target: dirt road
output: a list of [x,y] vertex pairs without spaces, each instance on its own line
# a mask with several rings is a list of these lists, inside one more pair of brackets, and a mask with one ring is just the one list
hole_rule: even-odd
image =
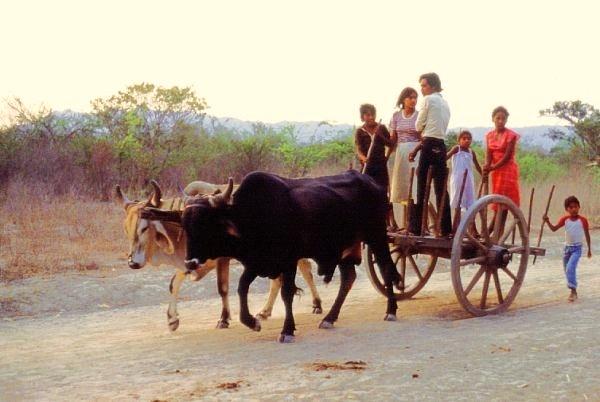
[[[213,329],[221,309],[215,291],[204,291],[202,300],[189,296],[197,286],[213,289],[213,278],[203,284],[188,284],[183,294],[193,300],[180,303],[181,326],[176,333],[169,333],[166,323],[164,290],[169,271],[110,274],[110,270],[60,279],[43,279],[37,286],[41,296],[29,298],[30,317],[19,317],[19,298],[25,297],[24,284],[12,283],[12,310],[5,307],[0,325],[0,400],[164,400],[227,399],[235,400],[330,399],[339,400],[424,399],[428,400],[451,399],[537,399],[600,400],[600,268],[596,260],[582,259],[579,271],[580,299],[574,303],[566,303],[567,294],[557,252],[529,268],[524,286],[508,314],[474,319],[466,315],[455,300],[448,272],[436,273],[417,298],[400,304],[398,323],[383,322],[386,301],[373,290],[364,275],[360,275],[334,330],[317,330],[320,317],[310,314],[310,295],[295,300],[298,335],[295,344],[282,345],[274,342],[282,326],[283,306],[278,301],[274,314],[259,333],[252,332],[235,320],[228,330]],[[337,290],[337,282],[327,287],[319,286],[327,309]],[[252,294],[252,311],[256,312],[264,300],[265,283]],[[56,312],[46,306],[31,307],[31,303],[60,304],[60,300],[73,309]],[[237,297],[232,297],[232,307],[237,315]]]

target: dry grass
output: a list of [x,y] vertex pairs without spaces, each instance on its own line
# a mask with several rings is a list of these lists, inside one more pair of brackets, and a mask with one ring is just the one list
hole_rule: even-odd
[[0,208],[0,281],[7,281],[39,274],[51,274],[67,270],[85,270],[96,269],[106,265],[107,261],[113,261],[124,256],[126,249],[125,237],[121,225],[123,212],[114,203],[85,201],[74,197],[48,197],[43,189],[29,189],[16,185],[8,188]]
[[[126,267],[125,256],[128,248],[122,226],[123,212],[120,207],[111,202],[89,201],[75,195],[61,197],[47,196],[52,192],[41,187],[35,188],[14,184],[6,188],[0,196],[0,281],[7,281],[42,274],[50,274],[72,270],[91,270],[113,265]],[[587,215],[594,227],[600,227],[600,185],[584,172],[572,175],[570,179],[564,178],[559,181],[536,184],[532,223],[532,233],[538,233],[551,185],[557,184],[549,214],[554,223],[564,213],[563,200],[568,196],[574,194],[580,199],[582,206],[581,214]],[[529,204],[530,185],[522,188],[522,209],[526,217]]]
[[548,215],[553,223],[558,222],[559,217],[565,214],[564,205],[564,201],[568,196],[575,195],[580,201],[581,205],[581,209],[580,213],[588,218],[592,227],[596,228],[600,227],[600,183],[594,181],[592,177],[588,175],[586,171],[575,172],[569,177],[565,177],[554,181],[550,181],[522,187],[521,202],[521,209],[527,218],[531,188],[535,188],[532,218],[532,231],[538,231],[542,221],[541,217],[544,213],[552,185],[556,185]]

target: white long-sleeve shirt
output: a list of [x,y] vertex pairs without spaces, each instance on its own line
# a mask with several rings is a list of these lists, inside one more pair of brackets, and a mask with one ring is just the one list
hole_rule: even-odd
[[416,125],[417,131],[422,131],[422,137],[431,137],[441,139],[445,139],[446,133],[450,118],[450,110],[447,102],[444,100],[439,92],[435,92],[435,93],[425,96],[422,101],[422,106],[417,118]]

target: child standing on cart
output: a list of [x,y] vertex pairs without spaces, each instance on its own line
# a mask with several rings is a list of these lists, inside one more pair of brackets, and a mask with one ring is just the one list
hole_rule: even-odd
[[[455,209],[460,208],[468,209],[475,201],[473,165],[480,175],[482,174],[482,169],[477,159],[476,155],[470,147],[472,142],[472,135],[468,130],[464,130],[459,133],[458,142],[447,154],[447,159],[451,159],[452,171],[450,178],[450,191],[451,207]],[[463,185],[463,181],[465,182],[461,198],[461,189]],[[465,179],[465,171],[468,173]]]
[[376,122],[376,108],[371,104],[362,104],[359,109],[361,120],[364,124],[356,130],[355,137],[356,152],[364,173],[372,177],[376,183],[387,190],[389,185],[389,178],[387,166],[386,147],[393,147],[396,142],[396,133],[391,135],[385,126]]
[[585,238],[588,250],[587,257],[591,259],[591,241],[589,231],[589,225],[587,220],[584,216],[579,215],[580,205],[579,200],[574,196],[570,196],[564,200],[564,206],[567,214],[560,218],[557,224],[553,225],[550,221],[548,216],[544,214],[543,219],[548,225],[553,232],[564,226],[565,228],[565,246],[563,254],[563,265],[566,277],[568,287],[571,291],[568,300],[573,303],[577,298],[577,284],[576,271],[578,262],[582,254],[583,239]]

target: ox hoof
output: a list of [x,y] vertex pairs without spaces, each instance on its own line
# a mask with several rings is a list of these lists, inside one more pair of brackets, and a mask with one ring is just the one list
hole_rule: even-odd
[[384,321],[388,321],[392,322],[393,321],[397,321],[397,318],[395,314],[386,314],[384,318]]
[[224,329],[229,328],[229,322],[224,320],[219,320],[216,326],[217,329]]
[[257,319],[256,318],[255,323],[252,329],[254,330],[252,331],[260,332],[261,330],[261,324],[260,320]]
[[295,336],[293,335],[281,334],[278,338],[278,342],[281,343],[291,343],[295,342]]
[[168,324],[169,330],[172,332],[176,331],[178,329],[179,325],[179,320],[178,318],[173,321],[169,321]]
[[320,329],[330,329],[334,328],[334,323],[328,321],[322,320],[319,326]]
[[313,309],[312,313],[315,314],[322,314],[323,311],[321,307],[313,307]]
[[271,313],[269,312],[263,311],[259,313],[254,317],[258,320],[267,320],[271,315]]

